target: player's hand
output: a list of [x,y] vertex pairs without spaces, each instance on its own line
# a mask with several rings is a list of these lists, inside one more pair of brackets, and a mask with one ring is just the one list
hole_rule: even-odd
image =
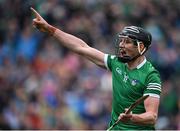
[[30,8],[33,13],[35,16],[35,18],[33,20],[33,27],[34,27],[41,31],[41,32],[45,32],[50,33],[50,29],[49,31],[50,26],[40,15],[36,10],[31,7],[32,8]]
[[[126,122],[130,121],[130,120],[132,117],[132,112],[128,114],[124,113],[121,113],[118,118],[119,120],[125,123]],[[127,110],[129,109],[125,109],[125,113]]]

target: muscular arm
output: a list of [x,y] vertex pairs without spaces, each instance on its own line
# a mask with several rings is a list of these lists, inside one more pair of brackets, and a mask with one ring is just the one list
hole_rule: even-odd
[[144,104],[146,112],[141,114],[132,114],[131,121],[136,124],[145,125],[143,124],[154,125],[155,123],[157,118],[159,103],[159,98],[151,97],[147,98],[144,102]]
[[56,29],[53,35],[61,44],[69,49],[74,52],[92,61],[93,62],[97,65],[101,67],[105,67],[104,62],[104,53],[103,53],[100,51],[89,46],[82,40],[70,34],[64,32],[58,29]]
[[34,14],[35,14],[36,18],[34,19],[33,20],[33,26],[38,29],[42,32],[45,32],[51,35],[57,39],[61,44],[70,50],[90,60],[100,67],[104,67],[105,69],[104,60],[104,53],[98,50],[88,46],[84,41],[72,35],[62,31],[62,30],[56,28],[50,25],[32,8],[31,9]]

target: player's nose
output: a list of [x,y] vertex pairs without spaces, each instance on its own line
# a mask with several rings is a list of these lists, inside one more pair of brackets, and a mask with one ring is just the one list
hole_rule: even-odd
[[125,41],[123,39],[119,44],[120,49],[121,48],[124,48],[125,46]]

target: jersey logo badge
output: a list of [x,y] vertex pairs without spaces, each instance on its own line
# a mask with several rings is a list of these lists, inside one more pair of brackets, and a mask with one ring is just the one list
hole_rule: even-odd
[[122,73],[121,69],[117,67],[116,70],[117,73],[121,75],[122,75]]
[[134,79],[134,80],[131,81],[131,85],[134,86],[138,83],[138,81]]

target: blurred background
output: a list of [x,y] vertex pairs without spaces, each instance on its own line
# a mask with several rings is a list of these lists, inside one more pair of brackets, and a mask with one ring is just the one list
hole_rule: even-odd
[[63,47],[53,38],[45,34],[39,32],[32,27],[32,15],[30,9],[31,6],[35,8],[49,23],[65,31],[81,38],[91,46],[96,48],[106,53],[114,54],[114,47],[113,43],[114,35],[120,31],[125,25],[135,25],[143,27],[152,33],[153,39],[152,46],[146,54],[147,58],[160,72],[162,79],[162,89],[161,102],[159,111],[159,115],[156,126],[157,129],[180,130],[180,70],[180,1],[178,0],[0,0],[0,95],[0,129],[64,129],[66,130],[77,129],[89,130],[96,129],[106,130],[110,118],[111,106],[111,73],[98,67],[92,63],[69,51]]

